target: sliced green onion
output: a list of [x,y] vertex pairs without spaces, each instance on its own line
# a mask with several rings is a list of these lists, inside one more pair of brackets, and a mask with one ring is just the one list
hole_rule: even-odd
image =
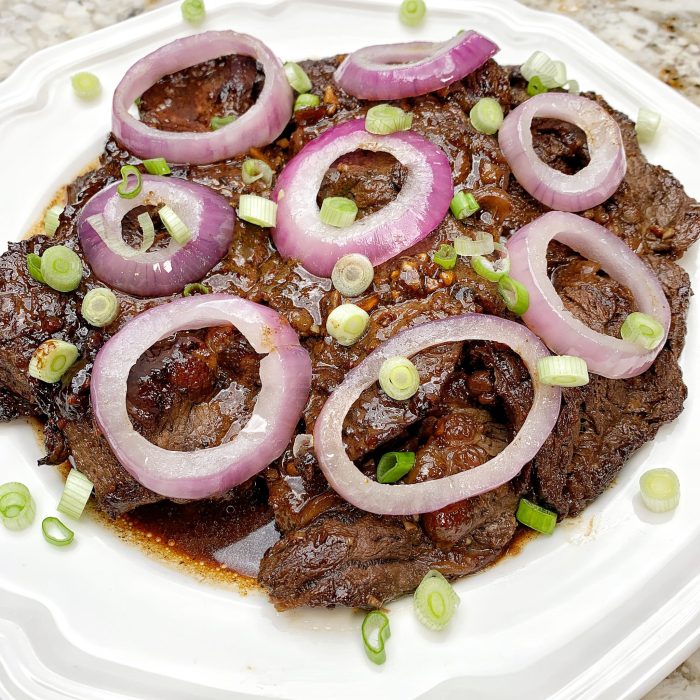
[[469,257],[477,255],[487,255],[494,252],[495,246],[493,237],[489,234],[482,231],[476,232],[476,240],[465,236],[458,236],[454,241],[454,246],[456,251],[459,256]]
[[645,506],[653,512],[662,513],[673,510],[677,507],[680,500],[680,482],[674,471],[666,468],[657,468],[645,472],[640,479],[641,498]]
[[204,20],[206,12],[205,5],[203,0],[185,0],[181,5],[181,11],[183,19],[187,22],[193,24],[199,24]]
[[457,252],[453,246],[446,244],[442,244],[439,248],[433,255],[432,260],[436,264],[447,270],[454,268],[457,260]]
[[540,359],[537,364],[537,371],[540,381],[544,384],[553,386],[570,387],[582,386],[589,383],[589,378],[586,361],[582,358],[575,356],[561,355],[563,356],[550,356]]
[[533,96],[544,93],[548,92],[548,88],[543,84],[539,76],[534,76],[528,81],[527,91],[528,95]]
[[170,235],[178,244],[183,245],[187,243],[191,237],[191,232],[177,214],[169,206],[165,205],[158,212],[160,218],[163,224]]
[[341,228],[351,225],[355,220],[358,211],[358,207],[353,200],[343,197],[328,197],[323,200],[320,212],[320,218],[322,222],[334,227]]
[[450,204],[450,208],[453,214],[458,220],[462,220],[470,216],[479,210],[480,206],[472,193],[468,193],[462,190],[456,193],[452,199]]
[[92,100],[98,97],[101,92],[101,84],[99,78],[91,72],[84,71],[74,74],[71,78],[71,82],[74,92],[80,99],[87,100]]
[[399,108],[388,104],[380,104],[372,107],[368,110],[365,120],[365,130],[370,133],[381,135],[385,135],[401,131],[405,131],[410,129],[412,125],[413,116],[411,112],[406,112]]
[[162,176],[170,174],[171,170],[164,158],[160,157],[159,158],[147,159],[143,161],[143,165],[148,173],[154,175]]
[[635,126],[635,130],[637,134],[638,141],[642,143],[648,143],[652,141],[657,131],[660,124],[661,118],[660,114],[646,108],[640,108]]
[[564,83],[562,87],[566,88],[570,94],[580,94],[580,89],[579,82],[574,79],[570,79]]
[[414,27],[420,24],[424,19],[426,12],[426,6],[424,0],[403,0],[399,12],[399,17],[401,22],[408,26]]
[[29,253],[26,258],[28,271],[31,277],[37,281],[43,283],[45,281],[41,273],[41,257],[38,255],[33,253]]
[[320,104],[320,98],[316,95],[309,93],[299,94],[296,99],[294,105],[294,111],[310,108],[318,107]]
[[119,310],[119,303],[116,296],[110,289],[104,288],[93,288],[87,292],[83,300],[81,308],[81,313],[84,319],[91,325],[97,327],[104,327],[110,325],[117,317]]
[[34,352],[30,360],[28,371],[29,375],[46,383],[56,383],[75,362],[79,355],[77,347],[70,343],[57,339],[49,339],[40,345]]
[[508,249],[503,245],[499,243],[494,243],[494,251],[499,253],[498,259],[493,262],[482,255],[471,256],[471,265],[475,272],[480,276],[490,281],[497,282],[504,276],[510,272],[511,264]]
[[370,260],[364,255],[357,253],[342,256],[335,265],[331,274],[331,279],[334,286],[344,297],[353,297],[362,294],[372,283],[374,276],[374,269]]
[[59,519],[55,517],[48,517],[43,520],[41,525],[43,536],[48,543],[54,546],[61,547],[69,545],[74,541],[74,532],[69,528]]
[[44,229],[47,236],[52,237],[55,233],[59,225],[59,219],[64,210],[64,207],[60,205],[55,205],[48,209],[44,218]]
[[367,613],[363,621],[361,630],[364,648],[369,659],[374,663],[380,665],[384,663],[386,659],[385,645],[391,634],[389,621],[387,615],[380,611],[375,610]]
[[496,133],[500,128],[504,119],[503,109],[495,98],[486,97],[488,98],[481,98],[471,110],[469,115],[473,127],[479,132],[491,135]]
[[639,312],[634,312],[629,314],[623,323],[620,332],[623,339],[630,342],[636,343],[648,350],[653,350],[661,343],[665,335],[663,326],[654,318],[647,314]]
[[155,240],[155,230],[153,222],[150,216],[147,212],[145,212],[137,216],[137,220],[142,230],[142,241],[140,247],[140,252],[146,252],[153,244]]
[[567,81],[567,73],[565,64],[561,61],[555,61],[550,59],[548,55],[540,51],[535,51],[521,67],[521,73],[526,80],[531,81],[534,77],[538,77],[543,86],[547,88],[555,88],[562,87]]
[[519,503],[516,514],[516,519],[525,526],[544,534],[550,534],[554,531],[557,520],[557,513],[544,508],[522,497]]
[[65,485],[64,490],[57,508],[57,510],[77,520],[80,518],[89,499],[93,489],[93,483],[79,471],[73,468],[69,473]]
[[79,257],[74,251],[62,245],[48,247],[41,257],[41,274],[46,284],[59,292],[69,292],[75,290],[79,285],[82,278],[83,267]]
[[380,369],[378,378],[381,387],[387,395],[396,400],[405,400],[410,398],[417,392],[420,385],[420,378],[417,370],[415,366],[408,358],[400,356],[395,356],[385,360]]
[[28,489],[25,485],[18,482],[9,482],[0,486],[0,517],[5,527],[11,530],[18,531],[26,528],[33,522],[36,510],[34,501]]
[[411,471],[415,463],[415,452],[390,452],[385,454],[381,457],[377,466],[376,474],[378,482],[383,484],[390,483],[394,483],[398,481]]
[[277,204],[271,200],[255,195],[245,194],[240,196],[238,212],[239,217],[245,221],[249,222],[262,227],[274,227],[276,223],[277,209]]
[[268,188],[271,184],[273,175],[273,171],[265,161],[257,159],[246,159],[242,165],[242,179],[245,184],[249,185],[256,181],[261,179]]
[[507,275],[503,275],[499,280],[498,285],[498,290],[506,305],[509,310],[517,315],[521,315],[525,313],[529,307],[529,294],[527,288],[521,283]]
[[431,570],[425,576],[414,593],[414,610],[420,622],[429,629],[436,631],[442,630],[448,625],[460,603],[460,599],[451,585],[443,575],[435,570]]
[[234,115],[229,115],[225,116],[215,116],[210,119],[210,130],[217,130],[230,124],[234,122],[238,118]]
[[[121,168],[122,181],[117,187],[117,192],[119,196],[125,199],[133,199],[142,191],[142,175],[138,168],[132,165],[126,165]],[[130,190],[128,182],[130,176],[136,177],[136,182]]]
[[308,76],[299,64],[290,61],[284,64],[284,68],[287,79],[290,85],[296,92],[301,94],[310,92],[312,88],[312,83]]
[[366,311],[352,303],[345,303],[335,308],[329,315],[326,324],[326,329],[329,335],[335,339],[341,345],[346,346],[350,346],[357,342],[364,334],[369,323],[369,316]]
[[183,290],[183,296],[188,297],[197,294],[207,294],[211,293],[211,289],[206,285],[202,283],[190,283],[185,286]]

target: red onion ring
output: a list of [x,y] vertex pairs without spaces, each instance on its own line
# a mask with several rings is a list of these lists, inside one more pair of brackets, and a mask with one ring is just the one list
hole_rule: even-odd
[[500,49],[497,45],[475,31],[462,32],[443,43],[415,42],[372,46],[363,48],[350,54],[335,72],[334,79],[344,91],[358,98],[372,100],[392,100],[421,95],[444,88],[471,73],[482,65]]
[[[603,227],[578,215],[561,212],[548,212],[519,230],[507,243],[511,261],[511,276],[521,282],[528,290],[530,297],[529,308],[521,318],[554,352],[564,355],[576,355],[586,360],[589,370],[609,378],[629,378],[640,374],[649,368],[665,343],[670,326],[671,315],[669,306],[660,283],[650,268],[620,239]],[[637,344],[596,332],[574,317],[564,306],[548,276],[546,256],[547,246],[554,239],[558,240],[582,255],[599,263],[605,272],[630,290],[640,311],[652,316],[662,324],[665,332],[663,342],[650,352]]]
[[[156,296],[167,295],[181,291],[186,284],[201,279],[227,252],[233,237],[235,213],[225,198],[208,187],[177,178],[143,175],[142,190],[136,197],[126,200],[117,194],[117,182],[108,186],[92,197],[81,211],[78,222],[80,243],[84,254],[97,278],[111,287],[139,296]],[[172,239],[167,247],[150,252],[141,252],[126,245],[122,237],[122,220],[125,214],[136,207],[148,204],[168,204],[182,220],[191,232],[191,239],[182,246]],[[97,214],[102,216],[104,231],[97,231],[90,219]]]
[[[314,432],[315,451],[321,468],[328,482],[340,496],[362,510],[378,514],[405,515],[432,512],[451,504],[491,490],[515,477],[526,463],[532,459],[550,434],[558,418],[561,396],[560,388],[543,385],[537,379],[536,366],[538,360],[550,355],[543,343],[523,325],[493,316],[481,314],[466,314],[421,325],[402,331],[379,347],[347,375],[344,381],[328,398],[318,418]],[[465,340],[483,340],[506,344],[520,355],[533,378],[534,398],[531,409],[521,429],[505,450],[481,466],[448,477],[416,484],[381,484],[366,477],[346,455],[342,433],[345,416],[362,392],[376,381],[381,365],[387,358],[397,355],[409,356],[435,345]]]
[[[162,157],[169,162],[195,164],[204,164],[226,159],[246,151],[251,147],[268,145],[283,132],[292,115],[293,95],[280,61],[265,44],[251,36],[230,31],[208,31],[174,41],[158,49],[137,62],[126,73],[114,92],[113,105],[113,133],[131,152],[143,158]],[[265,74],[265,83],[256,104],[230,124],[211,132],[167,132],[150,127],[131,116],[128,112],[136,99],[161,78],[199,63],[230,54],[249,56],[261,63]]]
[[[449,207],[453,190],[450,164],[442,150],[415,132],[407,131],[381,136],[368,133],[364,128],[364,118],[333,127],[306,145],[285,167],[277,180],[272,198],[278,203],[277,221],[271,235],[279,251],[285,257],[299,259],[307,270],[316,275],[328,277],[338,259],[349,253],[362,253],[375,265],[382,263],[426,237],[443,219]],[[322,222],[316,197],[326,171],[337,158],[356,149],[389,152],[408,170],[408,176],[396,199],[380,210],[344,228],[336,228]]]
[[[219,494],[249,479],[280,456],[291,439],[308,396],[311,379],[311,363],[307,351],[300,346],[296,333],[276,312],[266,307],[226,294],[211,294],[182,299],[155,307],[139,315],[128,323],[103,346],[96,357],[91,380],[91,403],[96,422],[122,466],[142,485],[168,498],[197,499]],[[144,351],[160,340],[176,332],[224,324],[234,325],[258,353],[266,353],[260,364],[261,389],[250,420],[231,441],[217,446],[186,453],[166,450],[151,443],[134,429],[126,408],[127,378],[130,370]]]
[[[565,211],[581,211],[602,203],[616,191],[626,172],[626,159],[622,137],[618,124],[602,107],[592,100],[577,95],[549,92],[532,97],[509,113],[499,131],[499,144],[518,182],[530,195],[550,208]],[[552,168],[541,160],[534,150],[531,131],[532,119],[537,118],[554,118],[573,123],[586,133],[590,158],[589,164],[574,175],[569,175]]]

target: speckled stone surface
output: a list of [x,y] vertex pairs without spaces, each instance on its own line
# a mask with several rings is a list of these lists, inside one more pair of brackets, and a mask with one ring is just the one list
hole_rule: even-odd
[[[538,9],[564,14],[578,21],[629,58],[700,105],[700,0],[521,0],[525,5]],[[120,21],[171,0],[0,0],[0,80],[6,77],[18,63],[39,49]],[[675,671],[643,700],[700,700],[700,650]]]

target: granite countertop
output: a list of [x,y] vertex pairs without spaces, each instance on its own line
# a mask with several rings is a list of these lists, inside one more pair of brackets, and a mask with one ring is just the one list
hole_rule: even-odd
[[[700,106],[700,2],[696,0],[521,0],[525,5],[538,9],[565,14],[580,22],[608,43]],[[0,0],[0,80],[6,77],[19,62],[39,49],[117,22],[173,0],[28,0],[22,1]],[[700,650],[643,699],[645,700],[700,700]]]

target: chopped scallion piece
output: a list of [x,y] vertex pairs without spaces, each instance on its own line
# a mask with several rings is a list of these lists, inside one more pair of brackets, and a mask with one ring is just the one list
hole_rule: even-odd
[[242,165],[242,179],[245,185],[249,185],[258,180],[262,180],[268,188],[271,184],[273,175],[273,171],[265,161],[257,159],[246,159]]
[[424,0],[403,0],[403,1],[400,7],[399,16],[401,22],[408,26],[414,27],[419,25],[424,19],[426,12],[426,6]]
[[202,283],[190,283],[185,286],[183,290],[183,296],[188,297],[197,294],[207,294],[211,293],[211,289],[206,285]]
[[414,610],[420,622],[429,629],[436,631],[442,630],[448,625],[460,603],[460,599],[451,585],[443,575],[435,570],[431,570],[425,576],[414,593]]
[[316,95],[309,93],[304,93],[297,96],[294,105],[294,111],[310,108],[318,107],[320,104],[320,98]]
[[526,80],[531,81],[534,77],[538,77],[542,85],[548,89],[561,87],[567,82],[567,73],[565,64],[561,61],[555,61],[550,59],[548,55],[540,51],[535,51],[521,67],[521,73]]
[[24,484],[17,482],[9,482],[0,486],[0,517],[5,527],[11,530],[18,531],[26,528],[33,522],[35,515],[35,503],[28,489]]
[[432,259],[434,263],[447,270],[454,268],[457,260],[457,252],[453,246],[446,244],[442,244],[439,248],[433,255]]
[[537,372],[542,383],[553,386],[570,387],[582,386],[589,383],[589,378],[586,361],[580,357],[563,355],[561,356],[550,356],[540,359],[537,364]]
[[171,170],[164,158],[160,157],[159,158],[147,159],[143,161],[143,165],[148,173],[153,175],[162,176],[170,174]]
[[680,482],[674,471],[666,468],[657,468],[645,472],[640,479],[641,498],[645,506],[653,512],[662,513],[673,510],[677,507],[680,500]]
[[57,383],[68,369],[74,364],[78,357],[78,350],[75,345],[58,339],[49,339],[40,345],[34,352],[30,360],[28,371],[29,375],[46,383]]
[[54,546],[61,547],[69,545],[74,541],[74,532],[69,528],[59,519],[55,517],[47,517],[42,522],[42,532],[45,539],[48,543]]
[[486,97],[479,100],[470,111],[470,119],[473,127],[481,133],[492,135],[496,133],[500,128],[504,119],[503,109],[495,98]]
[[377,481],[384,484],[397,482],[409,473],[415,463],[415,452],[390,452],[383,455],[380,459],[376,471]]
[[137,220],[142,230],[142,241],[140,247],[140,252],[146,252],[153,245],[155,238],[155,230],[153,222],[150,215],[146,212],[145,212],[137,216]]
[[44,229],[46,234],[51,237],[54,235],[59,225],[59,219],[64,210],[64,207],[60,205],[55,205],[48,209],[44,218]]
[[388,396],[396,400],[405,400],[410,398],[417,392],[420,385],[420,378],[417,370],[414,364],[408,358],[400,356],[395,356],[385,360],[380,369],[378,378],[381,387]]
[[476,199],[472,193],[468,193],[462,190],[455,194],[450,203],[450,208],[453,214],[458,220],[462,220],[470,216],[479,210],[480,207]]
[[364,648],[369,659],[374,663],[380,665],[386,661],[386,654],[385,645],[391,634],[389,621],[387,615],[380,611],[375,610],[367,613],[363,621],[361,630]]
[[119,310],[119,303],[115,295],[110,289],[104,288],[93,288],[87,292],[83,300],[81,308],[81,313],[85,320],[91,325],[97,327],[104,327],[110,325],[117,317]]
[[203,0],[185,0],[181,5],[181,13],[184,20],[189,23],[194,24],[199,24],[204,20],[206,13],[205,5]]
[[525,526],[544,534],[550,534],[554,531],[557,520],[557,513],[544,508],[522,497],[519,503],[516,515],[516,519]]
[[28,271],[31,277],[38,282],[44,283],[44,279],[41,273],[41,257],[38,255],[33,253],[29,253],[26,258]]
[[79,285],[82,278],[83,268],[79,257],[74,251],[61,244],[47,249],[41,257],[41,274],[46,284],[59,292],[69,292],[75,290]]
[[288,62],[284,64],[285,74],[290,85],[296,92],[301,94],[310,92],[312,88],[312,83],[308,76],[298,63],[292,62]]
[[364,334],[369,323],[369,316],[366,311],[352,303],[345,303],[335,308],[329,315],[326,324],[326,329],[329,335],[335,339],[341,345],[346,346],[350,346],[357,342]]
[[574,79],[570,79],[564,83],[563,87],[567,89],[569,93],[574,94],[580,94],[580,87],[578,81]]
[[374,276],[374,269],[370,260],[362,254],[355,253],[346,255],[340,258],[335,265],[331,274],[331,279],[334,286],[344,297],[353,297],[362,294],[372,283]]
[[379,135],[385,135],[401,131],[405,131],[410,129],[412,125],[413,116],[411,112],[406,112],[399,108],[388,104],[380,104],[372,107],[368,110],[365,120],[365,129],[367,132]]
[[638,344],[648,350],[654,350],[662,341],[665,334],[663,326],[654,318],[647,314],[639,312],[633,312],[628,315],[620,328],[621,336],[624,340]]
[[163,224],[170,235],[178,244],[183,245],[187,243],[191,237],[191,232],[177,214],[169,206],[165,205],[158,212],[160,218]]
[[58,511],[63,513],[74,519],[79,519],[81,516],[93,490],[93,483],[79,471],[73,468],[69,473],[65,485],[64,490],[57,508]]
[[480,276],[490,281],[497,282],[504,276],[510,272],[511,264],[508,249],[503,245],[499,243],[494,243],[494,251],[499,253],[498,259],[493,262],[482,255],[471,256],[471,265],[475,272]]
[[660,124],[661,118],[660,114],[646,108],[640,108],[635,126],[635,130],[637,134],[638,141],[642,143],[648,143],[652,141],[657,131]]
[[328,197],[323,200],[320,212],[320,218],[322,222],[333,227],[342,228],[351,225],[355,220],[358,211],[358,207],[353,200],[343,197]]
[[536,75],[531,78],[528,83],[527,90],[528,95],[533,96],[544,93],[548,92],[548,88],[543,84],[539,76]]
[[238,212],[239,217],[243,220],[262,227],[274,227],[276,223],[277,209],[277,204],[271,200],[255,195],[245,194],[240,196]]
[[74,74],[71,78],[71,82],[74,92],[80,99],[87,100],[92,100],[98,97],[101,92],[101,84],[97,76],[90,72],[84,71]]
[[[126,165],[121,168],[122,181],[117,187],[117,192],[119,196],[125,199],[133,199],[142,191],[142,176],[140,171],[134,165]],[[133,187],[129,188],[129,176],[135,177],[136,181]]]
[[503,275],[498,282],[498,289],[499,293],[507,307],[510,311],[518,315],[524,314],[527,310],[529,306],[529,294],[527,288],[521,283],[507,275]]
[[494,252],[495,244],[492,236],[486,232],[480,231],[476,233],[476,240],[465,236],[458,236],[454,241],[454,246],[456,251],[459,256],[469,257],[477,255],[488,255]]
[[229,115],[225,116],[215,116],[210,119],[210,130],[217,130],[230,124],[234,122],[238,118],[234,115]]

